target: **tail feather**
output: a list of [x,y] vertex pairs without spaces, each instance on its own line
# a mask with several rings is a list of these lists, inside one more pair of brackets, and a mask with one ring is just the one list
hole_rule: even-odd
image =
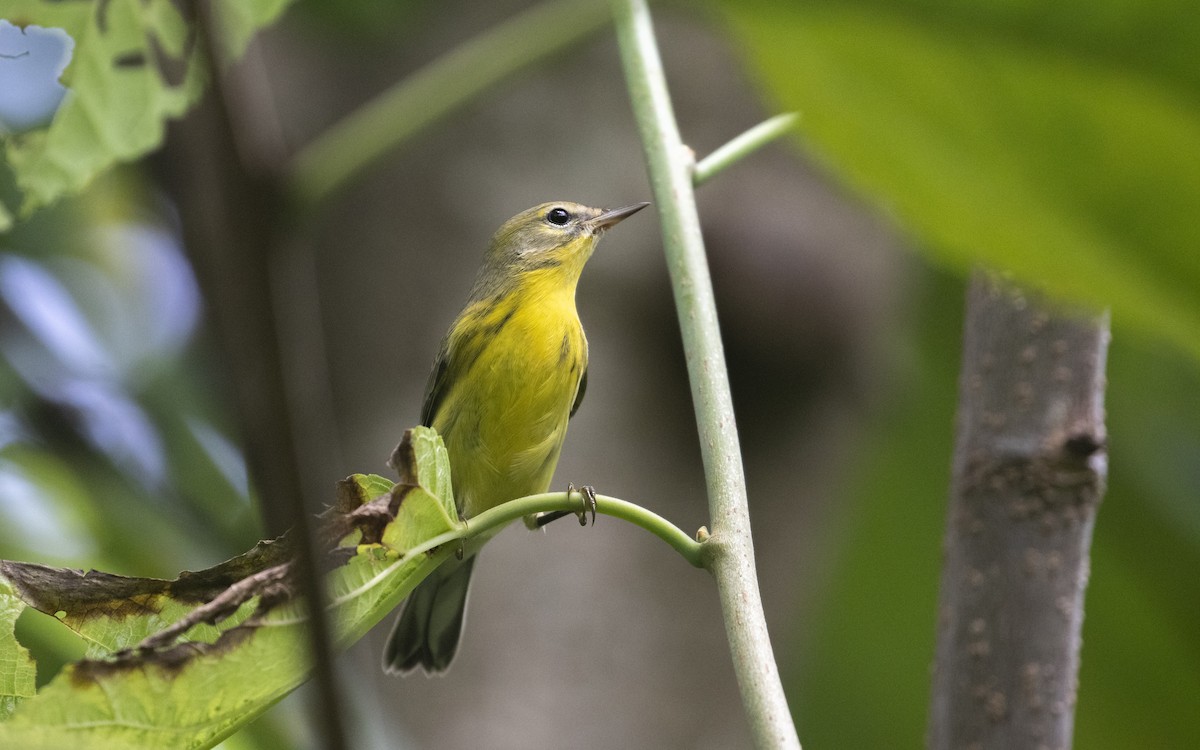
[[440,673],[447,669],[455,656],[463,627],[469,583],[475,557],[473,556],[450,568],[442,566],[416,587],[410,595],[393,629],[384,652],[383,663],[384,671],[390,674],[406,674],[419,666],[428,674]]

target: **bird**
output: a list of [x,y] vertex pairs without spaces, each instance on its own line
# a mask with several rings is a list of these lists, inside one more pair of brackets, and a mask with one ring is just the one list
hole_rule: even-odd
[[[429,378],[421,416],[422,425],[433,428],[444,440],[451,467],[451,483],[459,515],[465,520],[506,501],[548,490],[560,455],[569,421],[581,404],[587,386],[588,344],[574,303],[578,281],[602,234],[649,204],[644,202],[609,210],[561,201],[541,204],[520,212],[502,224],[492,238],[466,303],[444,336]],[[392,630],[383,655],[384,672],[404,675],[420,667],[428,675],[443,673],[454,659],[462,633],[470,578],[480,548],[488,539],[475,537],[412,590]]]

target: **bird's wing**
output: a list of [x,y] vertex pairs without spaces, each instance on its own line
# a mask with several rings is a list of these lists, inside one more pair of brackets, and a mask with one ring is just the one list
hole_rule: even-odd
[[442,344],[430,374],[426,389],[426,393],[421,415],[421,425],[431,427],[437,411],[446,394],[450,380],[448,376],[450,370],[451,350],[449,336]]
[[578,386],[574,402],[571,408],[570,417],[573,417],[576,412],[579,408],[583,400],[586,391],[588,374],[588,369],[585,367]]

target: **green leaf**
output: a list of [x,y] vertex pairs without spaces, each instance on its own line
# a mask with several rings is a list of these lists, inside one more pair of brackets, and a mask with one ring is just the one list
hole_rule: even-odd
[[[262,542],[246,554],[199,573],[185,573],[173,581],[131,578],[96,572],[85,573],[24,563],[0,562],[0,665],[16,664],[11,681],[6,667],[0,691],[0,746],[33,750],[71,746],[100,747],[108,749],[212,747],[308,679],[306,604],[292,593],[290,551],[286,540]],[[332,558],[346,560],[328,573],[329,613],[339,647],[350,645],[388,614],[413,587],[456,550],[445,538],[466,531],[456,517],[446,516],[454,498],[433,495],[431,486],[444,487],[449,468],[444,447],[433,432],[420,427],[407,436],[398,455],[413,458],[399,467],[406,482],[394,486],[381,477],[356,475],[341,484],[338,503],[323,519]],[[60,620],[89,644],[89,658],[70,665],[33,696],[33,663],[12,635],[12,623],[26,604]],[[353,531],[361,544],[335,544]],[[405,548],[390,546],[387,539],[403,540]]]
[[1185,4],[1108,1],[1101,9],[1080,0],[1049,4],[990,1],[964,4],[944,0],[830,3],[807,3],[729,2],[729,17],[767,88],[782,108],[800,111],[806,145],[850,183],[894,214],[935,260],[963,272],[977,262],[1005,270],[1060,297],[1113,308],[1115,321],[1160,334],[1200,356],[1200,224],[1195,218],[1200,195],[1200,81],[1193,54],[1200,45],[1200,16]]
[[[82,190],[93,178],[116,163],[133,160],[156,148],[163,140],[166,120],[183,115],[201,96],[207,72],[194,33],[171,0],[120,0],[64,3],[45,0],[18,0],[8,3],[3,17],[18,24],[63,29],[74,41],[73,56],[62,78],[70,89],[48,126],[8,137],[4,153],[22,196],[20,214],[25,216],[67,194]],[[254,0],[250,3],[227,0],[219,5],[224,48],[239,55],[254,32],[277,16],[290,0]],[[10,211],[0,206],[0,232]]]
[[[385,477],[374,474],[355,474],[350,477],[361,496],[369,501],[377,498],[389,492],[394,487],[395,483]],[[425,485],[434,493],[434,484],[430,482]]]
[[10,16],[24,23],[62,27],[76,42],[65,80],[71,88],[48,127],[10,138],[5,153],[23,197],[22,213],[27,214],[67,193],[80,190],[95,176],[114,163],[140,157],[161,142],[166,118],[178,116],[198,97],[204,83],[193,38],[174,6],[165,0],[142,3],[135,0],[115,0],[109,3],[82,6],[73,16],[57,12],[53,3],[20,2]]
[[19,701],[32,697],[35,693],[36,667],[28,651],[16,641],[14,631],[17,618],[27,606],[13,591],[6,581],[0,580],[0,722],[9,717],[15,709]]

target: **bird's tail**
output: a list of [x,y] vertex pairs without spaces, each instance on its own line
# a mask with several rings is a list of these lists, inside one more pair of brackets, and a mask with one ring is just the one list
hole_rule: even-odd
[[447,669],[455,656],[463,627],[468,589],[475,555],[459,563],[453,560],[437,569],[412,591],[389,637],[383,656],[383,668],[387,674],[404,674],[420,666],[428,674],[440,673]]

